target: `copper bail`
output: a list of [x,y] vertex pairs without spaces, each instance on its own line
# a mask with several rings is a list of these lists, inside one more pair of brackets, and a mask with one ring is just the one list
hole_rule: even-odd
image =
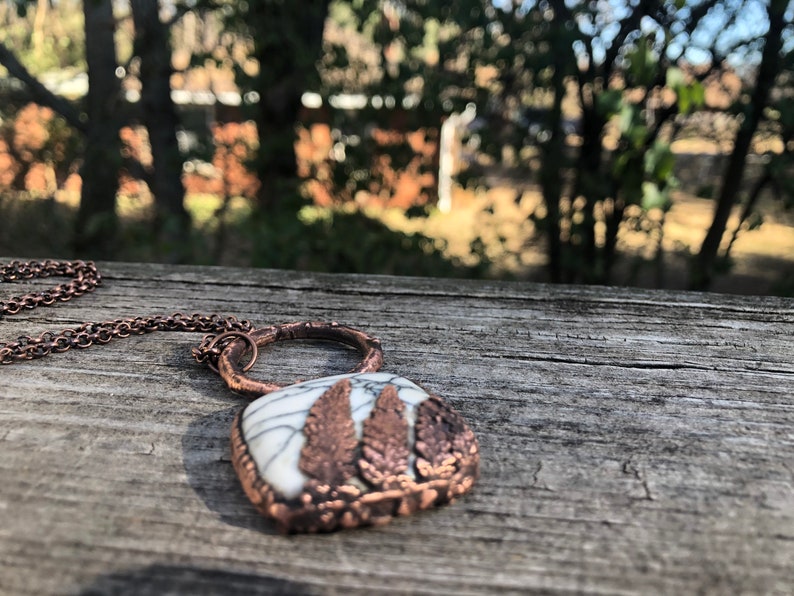
[[251,331],[246,339],[238,338],[230,342],[219,355],[217,363],[218,372],[230,389],[236,393],[253,398],[278,390],[285,386],[270,382],[260,381],[247,377],[244,373],[248,368],[241,368],[240,363],[243,357],[254,345],[260,348],[279,341],[297,339],[313,339],[333,341],[345,344],[357,349],[363,357],[359,364],[350,373],[377,372],[383,364],[383,355],[379,340],[360,331],[334,322],[296,322],[276,325]]

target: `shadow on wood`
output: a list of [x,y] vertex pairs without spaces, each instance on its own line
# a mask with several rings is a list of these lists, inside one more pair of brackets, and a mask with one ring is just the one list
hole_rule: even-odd
[[185,594],[200,595],[223,594],[229,596],[250,596],[254,594],[283,595],[297,596],[321,593],[317,587],[271,576],[174,565],[155,564],[142,568],[116,572],[99,576],[88,586],[78,592],[79,596],[159,596],[163,594]]
[[259,514],[245,495],[231,463],[230,456],[229,434],[233,418],[242,405],[226,409],[201,417],[190,423],[182,438],[183,460],[188,482],[207,508],[218,515],[220,520],[233,526],[245,528],[266,534],[276,534],[274,526]]

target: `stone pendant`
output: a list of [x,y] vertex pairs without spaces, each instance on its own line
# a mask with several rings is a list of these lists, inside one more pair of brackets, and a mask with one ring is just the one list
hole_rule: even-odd
[[440,399],[405,378],[382,372],[345,374],[325,377],[285,387],[256,399],[237,415],[232,428],[232,461],[247,495],[260,512],[275,521],[280,532],[321,532],[364,525],[388,523],[393,517],[447,503],[470,490],[478,475],[479,456],[476,438],[461,416]]

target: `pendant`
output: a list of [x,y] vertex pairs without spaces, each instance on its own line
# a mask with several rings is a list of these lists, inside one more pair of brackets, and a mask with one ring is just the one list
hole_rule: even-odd
[[[281,533],[320,532],[387,523],[394,517],[448,503],[469,491],[479,475],[478,441],[461,416],[439,398],[402,376],[376,371],[382,361],[379,342],[358,331],[330,323],[300,323],[291,325],[293,333],[263,330],[252,332],[247,342],[261,346],[282,339],[310,337],[342,341],[353,333],[357,342],[343,341],[360,348],[366,357],[356,372],[315,379],[280,388],[247,379],[236,365],[245,350],[245,342],[239,340],[228,345],[217,362],[220,373],[234,390],[250,395],[258,386],[273,389],[250,403],[234,419],[231,434],[232,461],[246,495],[262,514],[273,520]],[[298,324],[304,326],[298,335],[293,334]]]

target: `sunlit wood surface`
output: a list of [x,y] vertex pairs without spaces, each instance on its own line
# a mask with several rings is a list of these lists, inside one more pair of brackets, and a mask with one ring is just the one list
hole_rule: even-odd
[[[106,263],[102,289],[69,303],[0,320],[0,339],[73,326],[81,322],[178,311],[234,314],[261,324],[305,320],[338,320],[382,338],[387,370],[407,376],[440,395],[464,415],[480,439],[483,475],[471,495],[449,507],[401,519],[385,527],[311,536],[281,536],[247,503],[229,461],[228,432],[235,411],[246,402],[228,391],[216,375],[193,362],[189,353],[200,334],[158,333],[0,369],[0,594],[376,594],[500,594],[539,591],[654,594],[789,593],[794,585],[794,300],[508,283]],[[355,354],[330,344],[293,342],[266,351],[252,375],[284,382],[342,372],[353,366]],[[3,298],[43,284],[0,285]]]

